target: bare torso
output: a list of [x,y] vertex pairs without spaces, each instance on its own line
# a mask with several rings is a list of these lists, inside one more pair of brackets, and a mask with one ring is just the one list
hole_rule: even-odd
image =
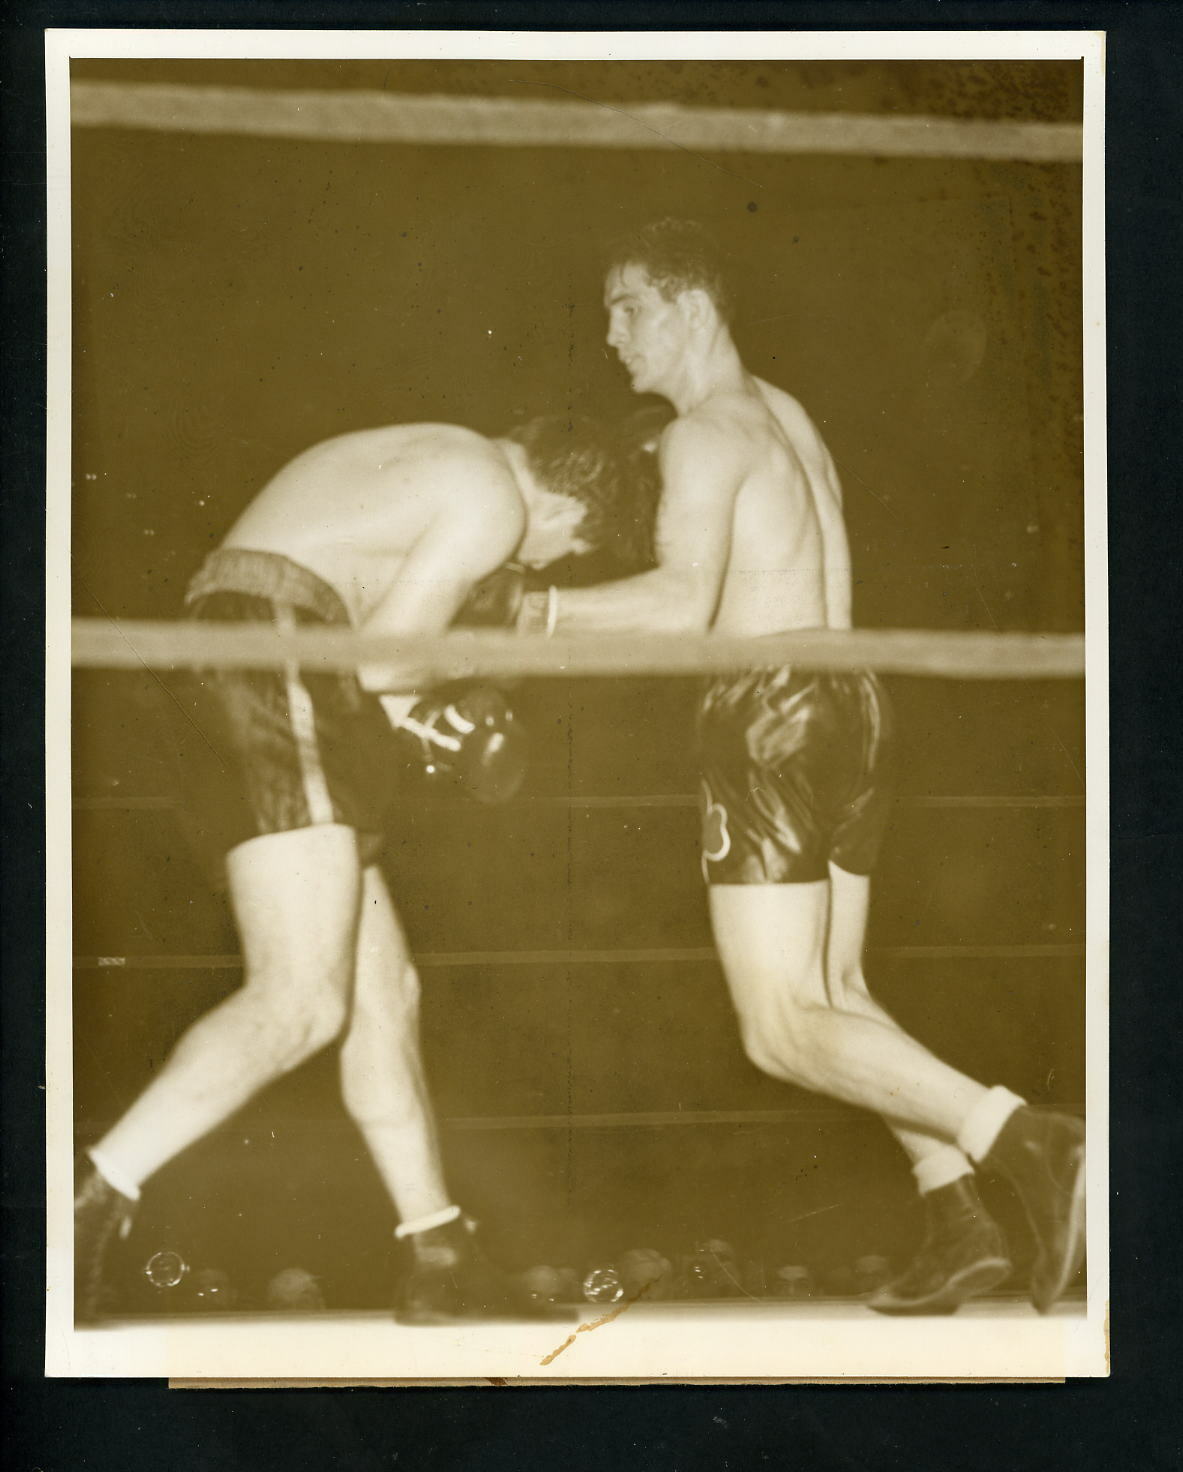
[[[275,552],[304,565],[339,592],[355,625],[362,624],[387,593],[411,549],[443,508],[461,517],[488,513],[502,527],[524,525],[524,511],[497,443],[462,427],[419,423],[355,432],[321,443],[297,457],[273,477],[230,530],[223,545]],[[474,578],[491,569],[474,568]],[[498,546],[498,563],[507,554]]]
[[728,562],[713,625],[720,632],[742,636],[760,636],[793,629],[827,626],[826,561],[822,526],[817,497],[829,493],[819,482],[818,463],[825,453],[816,430],[799,404],[782,390],[750,377],[751,392],[720,395],[708,405],[717,424],[720,418],[742,438],[748,469],[735,497]]

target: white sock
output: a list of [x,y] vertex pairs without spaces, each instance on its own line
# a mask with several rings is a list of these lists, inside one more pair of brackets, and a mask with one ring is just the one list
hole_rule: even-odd
[[960,1178],[973,1174],[973,1165],[962,1150],[951,1144],[942,1146],[914,1163],[912,1169],[920,1194],[924,1195],[948,1185]]
[[116,1163],[111,1163],[99,1146],[87,1152],[90,1160],[104,1180],[121,1194],[132,1201],[138,1201],[140,1197],[140,1182],[124,1174]]
[[461,1217],[462,1211],[459,1205],[450,1205],[434,1213],[400,1223],[394,1230],[395,1237],[400,1240],[413,1235],[449,1224]]
[[1003,1087],[997,1086],[990,1089],[964,1120],[957,1136],[957,1143],[974,1162],[981,1162],[992,1148],[1003,1126],[1015,1110],[1025,1105],[1025,1100]]

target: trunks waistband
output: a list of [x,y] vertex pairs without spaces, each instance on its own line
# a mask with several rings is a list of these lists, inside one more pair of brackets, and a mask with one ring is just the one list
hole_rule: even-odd
[[[791,675],[796,671],[805,674],[811,673],[790,662],[777,665],[746,665],[729,670],[704,673],[701,678],[703,685],[725,685],[758,678],[762,676],[769,678]],[[825,626],[808,626],[801,628],[788,628],[761,635],[752,636],[752,643],[759,643],[762,639],[770,641],[788,634],[826,632]],[[822,674],[830,673],[824,669],[811,672]]]
[[218,593],[234,593],[265,598],[307,609],[331,623],[350,623],[348,612],[338,593],[320,577],[305,567],[280,554],[247,548],[229,547],[217,549],[210,554],[189,584],[185,597],[185,606],[189,607],[202,597]]
[[866,668],[843,670],[802,668],[792,664],[778,666],[750,667],[731,671],[705,674],[700,677],[700,688],[703,699],[730,693],[738,695],[756,687],[762,687],[770,693],[790,687],[804,688],[808,685],[838,691],[847,690],[855,686],[878,686],[879,682],[874,671]]

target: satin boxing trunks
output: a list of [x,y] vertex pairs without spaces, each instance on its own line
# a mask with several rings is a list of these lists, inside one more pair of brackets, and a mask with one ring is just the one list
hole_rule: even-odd
[[[382,846],[385,815],[402,768],[394,734],[377,696],[363,690],[353,673],[305,671],[294,665],[281,669],[206,669],[177,691],[187,716],[180,768],[188,828],[203,858],[216,874],[227,851],[256,836],[328,824],[343,824],[356,830],[363,863],[372,862]],[[349,625],[349,616],[337,592],[309,570],[278,554],[226,547],[212,553],[189,586],[185,600],[188,616],[196,620],[268,622],[280,627]]]
[[697,732],[702,775],[703,869],[708,884],[776,884],[814,882],[827,877],[830,862],[853,874],[869,875],[875,864],[888,822],[892,798],[892,723],[887,695],[872,672],[828,673],[780,668],[725,676],[709,681],[701,698]]

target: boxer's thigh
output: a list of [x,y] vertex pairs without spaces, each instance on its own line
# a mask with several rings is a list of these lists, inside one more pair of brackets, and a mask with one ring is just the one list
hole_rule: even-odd
[[825,1005],[827,1001],[823,960],[829,910],[829,881],[778,884],[711,884],[708,889],[710,916],[715,943],[734,1004],[741,1017],[754,1021],[767,1020],[790,1013],[793,1007]]
[[236,846],[227,856],[226,867],[231,900],[240,935],[248,985],[280,988],[286,994],[322,990],[345,997],[352,984],[361,891],[361,868],[355,831],[341,824],[322,824],[260,835]]

